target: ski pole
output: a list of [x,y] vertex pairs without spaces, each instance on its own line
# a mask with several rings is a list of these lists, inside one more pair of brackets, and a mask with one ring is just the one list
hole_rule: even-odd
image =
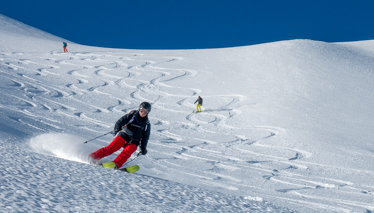
[[85,141],[84,144],[88,142],[96,139],[104,136],[113,132],[114,131],[110,131],[110,132],[104,134],[89,140]]
[[136,158],[140,156],[141,152],[139,152],[136,157],[135,157],[131,160],[125,163],[124,165],[125,165],[131,162],[136,159]]

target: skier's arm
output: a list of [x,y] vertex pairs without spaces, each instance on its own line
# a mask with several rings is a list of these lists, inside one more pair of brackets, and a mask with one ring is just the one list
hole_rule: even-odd
[[127,124],[130,120],[132,116],[132,115],[133,114],[129,113],[125,115],[120,118],[116,123],[114,127],[114,133],[116,133],[121,130],[123,126]]
[[146,124],[148,125],[147,128],[146,132],[144,133],[142,138],[140,147],[141,149],[142,154],[145,155],[147,152],[147,148],[146,150],[147,145],[150,135],[151,130],[151,126],[150,124]]

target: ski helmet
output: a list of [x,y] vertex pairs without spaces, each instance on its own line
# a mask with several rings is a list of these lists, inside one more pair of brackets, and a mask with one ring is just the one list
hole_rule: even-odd
[[151,110],[151,104],[147,102],[142,102],[139,106],[139,108],[142,108],[148,111],[149,114]]

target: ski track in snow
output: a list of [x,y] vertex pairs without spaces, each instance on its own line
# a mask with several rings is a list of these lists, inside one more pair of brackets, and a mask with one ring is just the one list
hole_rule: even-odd
[[[350,209],[361,208],[374,209],[374,203],[363,201],[352,202],[339,198],[341,194],[348,194],[352,197],[360,198],[368,194],[373,195],[374,186],[356,186],[354,182],[319,176],[319,173],[325,174],[331,169],[328,165],[308,163],[307,159],[313,154],[303,150],[283,147],[275,142],[287,131],[281,127],[267,126],[252,126],[244,127],[232,124],[231,119],[242,113],[238,106],[246,97],[237,94],[227,95],[203,96],[204,99],[214,99],[217,106],[203,106],[203,113],[193,113],[195,99],[203,92],[197,88],[190,88],[171,86],[173,81],[195,75],[200,71],[194,70],[166,68],[165,64],[184,60],[180,57],[163,58],[148,60],[146,54],[137,54],[125,56],[111,52],[90,52],[64,53],[52,52],[38,59],[31,55],[15,53],[11,55],[3,55],[0,64],[4,86],[12,89],[12,94],[5,94],[11,102],[1,103],[1,107],[9,110],[6,118],[26,127],[28,133],[35,132],[46,133],[52,130],[79,128],[85,129],[92,136],[101,134],[104,129],[110,131],[115,121],[131,109],[136,109],[141,101],[150,101],[153,107],[150,119],[152,126],[152,135],[149,145],[149,155],[138,162],[146,169],[139,171],[139,175],[149,177],[147,181],[135,186],[130,186],[128,201],[132,203],[131,194],[139,194],[161,200],[160,206],[172,206],[177,204],[163,205],[170,202],[183,202],[176,199],[181,188],[187,188],[208,199],[210,192],[196,187],[207,189],[243,197],[257,196],[257,200],[266,200],[276,204],[278,200],[306,208],[312,211],[325,211],[350,212]],[[13,180],[23,178],[17,173],[28,172],[31,179],[38,178],[38,175],[64,179],[74,182],[79,180],[70,180],[71,176],[53,177],[53,171],[48,171],[41,168],[25,168],[24,171],[11,171]],[[189,184],[184,186],[175,182],[175,187],[168,192],[159,192],[169,196],[150,194],[145,189],[164,182],[155,182],[156,178]],[[84,162],[84,159],[67,156],[69,151],[53,152],[51,147],[33,147],[39,152],[57,157]],[[109,193],[121,196],[122,192],[103,184],[97,188],[107,197]],[[13,194],[2,194],[6,197],[11,196],[27,197],[31,193],[44,193],[41,191],[31,192],[26,189]],[[238,206],[238,211],[245,210],[245,199],[239,198],[228,206]],[[204,211],[204,207],[198,208],[199,197],[191,197],[195,205],[186,211]],[[112,138],[106,137],[91,147],[91,151],[108,143]],[[47,206],[61,201],[50,199],[45,195],[41,201]],[[217,198],[205,202],[211,202],[211,209],[218,209]],[[343,168],[332,168],[338,173],[354,172]],[[77,203],[77,209],[69,209],[73,211],[85,211],[89,205],[84,205],[81,209]],[[73,185],[61,185],[56,194]],[[110,209],[110,203],[97,209]],[[59,122],[61,117],[70,122],[66,123]],[[2,183],[2,189],[12,187]],[[20,113],[21,117],[14,117],[13,113]],[[97,173],[110,172],[97,169]],[[249,178],[237,178],[238,174]],[[182,180],[175,179],[175,177],[184,176]],[[125,209],[134,210],[126,204]],[[162,200],[166,197],[177,200]],[[124,178],[138,178],[135,176],[128,176]],[[148,209],[134,209],[139,212]],[[88,165],[84,170],[93,169]],[[89,197],[92,202],[97,198]],[[12,204],[0,204],[4,207]],[[82,182],[90,182],[89,178]],[[69,79],[69,83],[62,80]]]

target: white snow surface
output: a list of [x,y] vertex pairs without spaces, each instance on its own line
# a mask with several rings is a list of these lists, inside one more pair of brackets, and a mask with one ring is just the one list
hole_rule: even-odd
[[[68,42],[68,54],[62,51],[62,39],[4,16],[0,15],[0,154],[2,158],[0,173],[0,212],[374,212],[374,98],[374,41],[331,43],[308,40],[294,40],[231,48],[194,50],[136,50],[90,47]],[[89,165],[87,155],[111,142],[114,136],[108,135],[84,144],[86,141],[111,131],[116,121],[130,110],[136,109],[143,100],[152,103],[152,111],[149,115],[152,130],[147,155],[139,157],[125,166],[137,164],[141,167],[137,173],[131,174]],[[192,113],[195,108],[194,102],[200,94],[204,101],[201,113]],[[103,163],[114,159],[118,152],[103,159]]]

